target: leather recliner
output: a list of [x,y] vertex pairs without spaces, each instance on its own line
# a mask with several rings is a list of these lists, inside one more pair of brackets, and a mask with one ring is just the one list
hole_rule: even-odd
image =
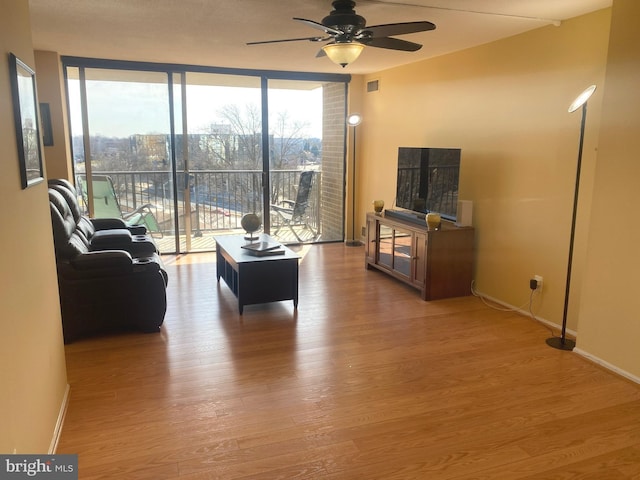
[[102,250],[111,248],[126,250],[134,256],[145,256],[152,253],[160,253],[153,239],[147,233],[146,227],[139,225],[127,226],[122,218],[90,218],[83,215],[77,199],[78,197],[74,186],[67,179],[49,179],[48,184],[50,189],[57,191],[63,197],[72,213],[78,232],[86,242],[89,250]]
[[65,343],[93,334],[127,330],[147,332],[159,332],[166,312],[166,292],[167,276],[154,243],[138,232],[134,235],[126,228],[96,230],[96,225],[89,219],[72,211],[73,203],[77,203],[76,197],[67,198],[56,185],[49,183],[49,196]]

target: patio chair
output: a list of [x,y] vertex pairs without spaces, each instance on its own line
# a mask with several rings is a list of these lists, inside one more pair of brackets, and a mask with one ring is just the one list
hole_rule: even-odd
[[278,226],[273,234],[277,235],[280,230],[284,227],[288,227],[299,242],[303,242],[297,231],[293,228],[296,226],[301,226],[311,231],[315,239],[317,232],[309,225],[309,200],[315,172],[313,171],[305,171],[301,173],[300,177],[295,201],[285,199],[281,201],[279,205],[271,205],[271,210],[277,217],[279,221]]
[[[104,175],[92,175],[94,206],[94,212],[93,216],[96,218],[122,218],[127,225],[144,225],[151,234],[155,236],[162,236],[162,232],[155,216],[152,211],[153,205],[149,204],[145,204],[136,208],[132,211],[124,212],[121,207],[113,182],[110,176]],[[86,206],[88,206],[88,197],[86,181],[82,178],[78,178],[78,182]]]

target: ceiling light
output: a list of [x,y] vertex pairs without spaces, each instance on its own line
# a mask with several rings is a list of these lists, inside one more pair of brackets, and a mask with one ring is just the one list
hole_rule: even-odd
[[356,42],[348,42],[346,43],[336,43],[325,45],[322,49],[329,58],[333,62],[344,67],[356,60],[364,49],[364,45]]

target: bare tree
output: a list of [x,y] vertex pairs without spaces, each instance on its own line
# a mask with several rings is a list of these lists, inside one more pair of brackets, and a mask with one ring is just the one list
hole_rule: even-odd
[[[248,104],[243,107],[237,104],[227,104],[218,111],[218,120],[202,129],[202,133],[189,139],[191,168],[230,170],[252,170],[255,175],[236,175],[232,173],[223,177],[215,177],[216,184],[209,183],[206,188],[210,192],[220,192],[242,198],[255,197],[249,194],[258,191],[261,183],[262,161],[262,119],[260,107],[255,104]],[[281,111],[274,115],[270,121],[269,144],[270,167],[274,171],[288,169],[298,169],[301,164],[314,156],[311,152],[305,152],[305,145],[308,149],[309,141],[303,137],[309,123],[292,120],[288,111]],[[272,176],[271,195],[273,202],[282,194],[281,175]]]
[[288,111],[284,111],[278,112],[274,122],[272,122],[270,135],[271,139],[271,166],[276,169],[289,168],[296,168],[304,157],[302,154],[305,144],[303,137],[305,131],[308,126],[308,122],[291,121]]
[[257,105],[253,104],[247,104],[243,113],[237,104],[224,105],[218,114],[231,126],[231,133],[235,138],[235,149],[230,148],[229,151],[230,158],[227,159],[228,165],[235,168],[256,169],[261,169],[262,161],[262,131],[261,112]]

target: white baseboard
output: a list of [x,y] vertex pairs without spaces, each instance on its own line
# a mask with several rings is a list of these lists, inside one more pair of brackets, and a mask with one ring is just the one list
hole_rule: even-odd
[[[487,300],[497,304],[528,317],[531,318],[531,314],[528,310],[524,310],[518,307],[513,306],[507,303],[487,295],[480,292],[474,292],[479,296]],[[560,325],[538,316],[534,318],[541,323],[560,331],[562,327]],[[577,337],[577,333],[574,330],[566,329],[566,333],[567,333],[573,337]]]
[[[602,367],[635,383],[640,384],[640,377],[632,374],[608,362],[577,347],[574,347],[573,352]],[[482,297],[487,300],[519,313],[526,316],[531,317],[529,312],[513,306],[502,301],[491,297],[480,292],[476,292],[477,295]],[[557,324],[536,316],[536,320],[560,331],[562,326]],[[576,338],[578,333],[573,330],[567,328],[566,332],[573,337]]]
[[603,360],[598,357],[587,352],[581,349],[576,347],[573,351],[578,354],[592,362],[597,364],[635,383],[640,384],[640,377],[632,374],[608,362]]
[[50,445],[48,454],[55,454],[59,440],[61,434],[68,405],[69,399],[70,390],[70,386],[71,385],[67,384],[65,390],[55,427]]

